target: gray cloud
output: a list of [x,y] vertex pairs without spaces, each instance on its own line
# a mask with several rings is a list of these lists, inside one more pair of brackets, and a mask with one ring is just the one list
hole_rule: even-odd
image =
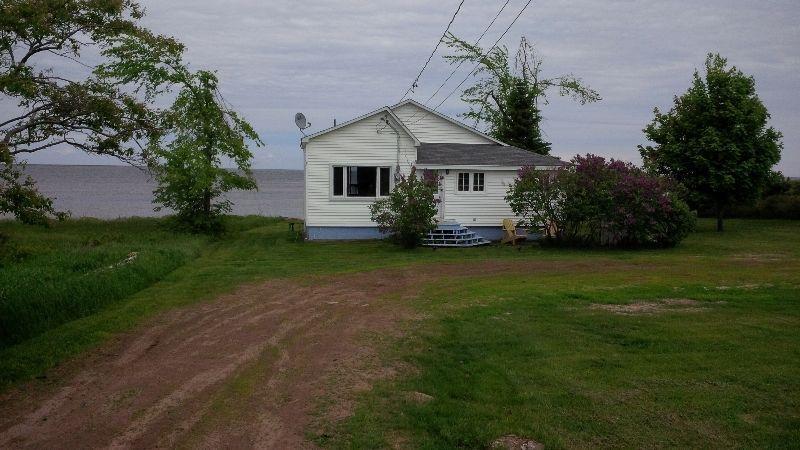
[[[599,2],[586,0],[534,2],[502,42],[513,48],[523,34],[536,44],[547,74],[575,73],[603,95],[604,100],[584,107],[554,95],[545,110],[545,133],[559,156],[590,152],[639,162],[636,145],[644,142],[641,130],[652,117],[652,107],[668,108],[674,95],[687,89],[694,68],[701,66],[708,51],[718,51],[743,70],[755,76],[759,92],[771,112],[773,125],[784,133],[785,150],[779,168],[789,175],[800,176],[800,50],[800,3],[795,0],[756,1],[734,0],[689,1],[621,0]],[[316,130],[330,126],[333,116],[342,121],[387,104],[395,103],[412,81],[459,1],[340,1],[268,2],[253,0],[220,1],[180,0],[169,1],[141,0],[148,12],[144,22],[156,32],[173,35],[188,45],[188,58],[195,67],[219,70],[224,94],[255,126],[269,146],[256,151],[256,167],[302,168],[302,160],[298,145],[299,134],[292,122],[294,112],[304,111]],[[503,2],[466,1],[452,31],[469,40],[476,38]],[[422,78],[414,98],[425,100],[452,69],[437,55]],[[31,162],[99,162],[94,158],[62,150],[32,157]],[[492,44],[525,1],[513,0],[483,42]],[[466,110],[456,94],[440,110],[453,116]],[[464,66],[433,104],[467,74]]]

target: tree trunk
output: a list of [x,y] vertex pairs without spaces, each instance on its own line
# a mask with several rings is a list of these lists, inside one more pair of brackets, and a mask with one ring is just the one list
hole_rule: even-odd
[[211,215],[211,194],[209,189],[205,189],[203,195],[203,211],[206,218],[207,219],[209,219]]
[[716,209],[717,215],[717,232],[723,232],[724,207],[718,205]]

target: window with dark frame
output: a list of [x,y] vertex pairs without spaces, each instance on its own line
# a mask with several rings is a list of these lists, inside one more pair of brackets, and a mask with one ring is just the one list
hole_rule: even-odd
[[457,190],[460,192],[469,192],[470,180],[469,173],[458,173],[458,179]]
[[344,182],[343,178],[344,178],[343,174],[344,168],[340,166],[338,167],[333,167],[333,196],[343,196],[344,192]]
[[348,197],[375,197],[377,184],[377,167],[349,166],[347,172],[347,193]]
[[391,188],[391,171],[389,167],[362,166],[332,166],[332,195],[336,197],[369,197],[388,196]]
[[391,182],[390,167],[380,167],[380,196],[388,196],[390,192],[390,180]]
[[473,176],[473,191],[484,191],[484,173],[474,173]]

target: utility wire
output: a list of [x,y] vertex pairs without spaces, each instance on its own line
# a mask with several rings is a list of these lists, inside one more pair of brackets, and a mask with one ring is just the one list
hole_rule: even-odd
[[[455,74],[458,70],[464,63],[467,60],[461,60],[455,68],[441,84],[434,92],[424,103],[426,105],[436,96],[445,85]],[[498,18],[502,13],[508,4],[509,4],[510,0],[506,0],[503,5],[482,33],[474,43],[473,45],[477,46],[485,35],[493,25]]]
[[495,42],[481,57],[474,67],[470,70],[465,78],[433,109],[435,111],[450,97],[472,76],[474,71],[478,69],[481,64],[480,60],[486,57],[498,44],[528,7],[532,2],[534,0],[528,0],[513,20],[506,29]]
[[[502,13],[511,0],[506,0],[500,9],[488,25],[474,43],[473,45],[477,46]],[[455,68],[428,99],[422,104],[426,106],[440,91],[446,84],[451,79],[466,60],[461,60]],[[412,122],[419,114],[423,114],[420,120],[425,117],[428,113],[424,111],[415,111],[407,120],[407,122]],[[417,123],[419,120],[418,120],[412,123]]]
[[427,60],[424,64],[422,68],[410,86],[403,95],[400,100],[401,103],[411,91],[412,92],[418,85],[418,82],[423,73],[433,57],[444,38],[449,31],[450,26],[452,25],[462,6],[463,6],[464,0],[461,1],[452,17],[449,22],[445,30],[432,51]]
[[[481,65],[480,61],[488,55],[498,44],[528,7],[532,2],[534,0],[528,0],[505,30],[490,48],[479,58],[479,62],[468,72],[466,77],[433,109],[434,112],[466,82],[477,68]],[[412,125],[417,123],[427,116],[431,112],[425,111],[421,117],[413,122],[406,124],[408,125]],[[408,122],[413,119],[414,115],[412,115]]]

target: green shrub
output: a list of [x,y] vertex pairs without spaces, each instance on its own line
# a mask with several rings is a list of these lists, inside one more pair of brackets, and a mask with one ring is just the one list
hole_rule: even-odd
[[[778,219],[785,219],[796,220],[800,219],[800,180],[785,178],[778,172],[774,172],[771,182],[767,185],[760,199],[751,204],[736,205],[727,212],[727,216],[733,218]],[[703,217],[713,217],[713,211],[703,210],[699,213]]]
[[775,195],[764,198],[757,203],[758,213],[758,218],[783,219],[800,219],[800,195]]
[[[776,219],[789,219],[796,220],[800,219],[800,195],[777,194],[779,195],[772,195],[762,198],[753,205],[748,205],[738,206],[731,209],[728,216],[734,218]],[[704,212],[703,216],[707,216],[707,212]]]
[[591,155],[573,157],[570,167],[544,172],[528,167],[521,169],[515,182],[509,189],[506,198],[515,214],[522,217],[527,227],[544,229],[545,239],[562,243],[616,247],[674,246],[692,230],[695,219],[685,202],[679,198],[674,187],[666,179],[648,174],[631,164]]
[[412,167],[410,173],[407,177],[402,175],[392,191],[388,197],[377,201],[370,205],[370,209],[372,220],[377,223],[380,231],[386,233],[391,233],[394,240],[405,248],[413,248],[421,244],[425,236],[436,227],[437,204],[435,199],[435,195],[438,189],[438,178],[427,171],[423,177],[417,177],[416,168]]

